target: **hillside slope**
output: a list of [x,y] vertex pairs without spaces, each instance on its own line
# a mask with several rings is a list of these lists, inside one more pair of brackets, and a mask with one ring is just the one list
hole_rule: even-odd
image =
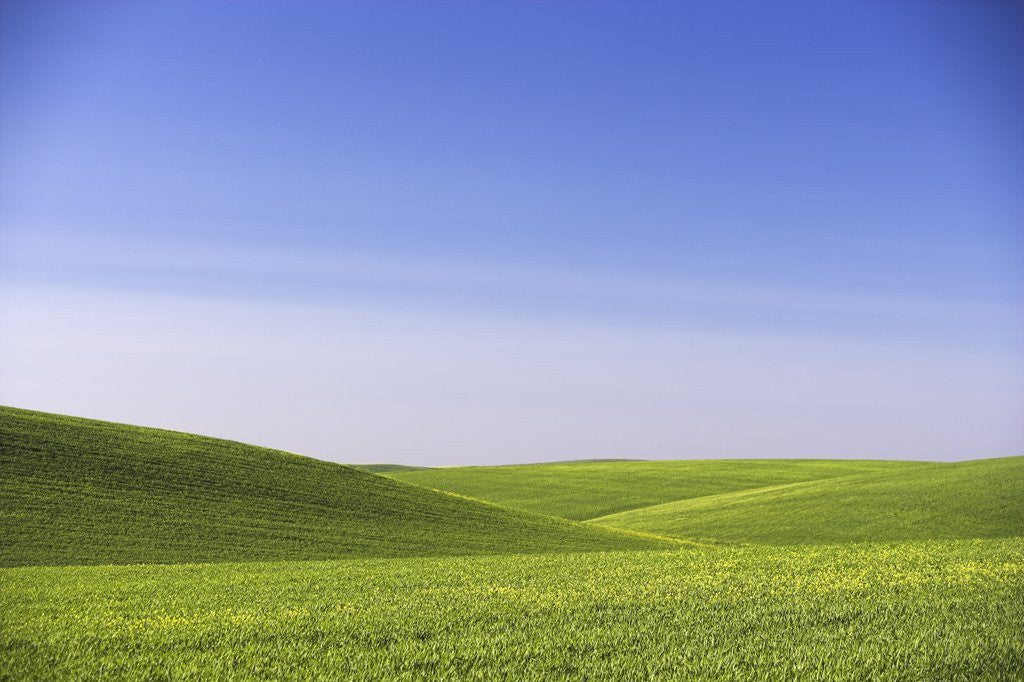
[[776,544],[801,544],[864,541],[982,538],[1024,536],[1024,457],[1010,457],[939,465],[926,468],[850,476],[708,496],[638,509],[594,519],[592,523],[686,538]]
[[393,478],[440,490],[450,491],[528,511],[577,520],[584,520],[666,502],[754,488],[870,472],[925,468],[938,465],[924,462],[853,460],[767,460],[762,460],[582,461],[524,465],[434,468],[380,472]]
[[423,469],[424,467],[395,464],[382,463],[380,464],[350,464],[346,465],[358,470],[373,473],[386,473],[417,470]]
[[0,407],[0,565],[184,562],[337,558],[360,556],[403,556],[654,548],[676,546],[666,542],[517,511],[430,490],[336,464],[244,444],[180,433]]

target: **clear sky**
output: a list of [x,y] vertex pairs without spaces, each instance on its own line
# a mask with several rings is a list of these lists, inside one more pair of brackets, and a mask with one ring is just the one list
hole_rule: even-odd
[[215,2],[6,2],[0,5],[0,403],[218,435],[346,462],[493,463],[599,457],[886,457],[954,459],[1024,454],[1024,17],[1020,2]]

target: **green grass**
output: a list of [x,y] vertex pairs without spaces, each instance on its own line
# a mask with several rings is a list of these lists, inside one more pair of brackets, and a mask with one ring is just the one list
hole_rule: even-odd
[[1024,457],[1009,457],[842,477],[703,497],[644,508],[595,519],[594,523],[660,534],[699,539],[780,544],[1003,537],[1024,535]]
[[0,411],[0,565],[228,561],[624,549],[672,546],[667,542],[526,513],[426,489],[332,463],[230,441],[3,407]]
[[[0,407],[0,567],[0,648],[0,679],[611,679],[1024,680],[1024,457],[946,464],[829,460],[597,461],[502,467],[420,469],[390,465],[344,466],[224,440]],[[607,523],[653,532],[742,544],[697,545],[603,527]],[[409,481],[502,502],[506,507],[423,487]],[[590,518],[616,512],[585,524],[531,512]]]
[[426,467],[422,467],[396,464],[352,464],[348,465],[355,469],[372,473],[389,473],[393,472],[419,470]]
[[1024,540],[1015,539],[805,547],[719,547],[674,551],[249,564],[3,569],[0,573],[0,678],[17,679],[480,679],[599,679],[1018,680],[1024,673]]
[[623,511],[673,501],[747,489],[877,471],[894,472],[906,469],[922,469],[941,465],[923,462],[855,460],[722,460],[628,461],[585,461],[527,465],[433,468],[391,471],[386,474],[397,479],[440,490],[450,491],[528,511],[577,520],[591,519]]

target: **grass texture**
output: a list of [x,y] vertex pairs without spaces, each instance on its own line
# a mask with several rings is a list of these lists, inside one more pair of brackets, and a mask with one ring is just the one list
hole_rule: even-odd
[[924,469],[940,465],[923,462],[854,460],[761,460],[603,461],[583,461],[525,465],[396,469],[385,472],[393,478],[440,490],[450,491],[528,511],[577,520],[587,520],[633,509],[680,500],[767,486],[809,481],[861,473]]
[[2,407],[0,411],[0,565],[161,563],[522,552],[552,552],[667,547],[673,543],[522,512],[419,487],[328,462],[234,442],[162,430],[137,427]]
[[390,464],[384,463],[382,464],[353,464],[347,465],[358,470],[373,473],[390,473],[400,471],[409,471],[422,469],[426,467],[413,466],[397,464]]
[[1024,540],[1016,539],[831,546],[694,548],[674,551],[243,564],[0,569],[0,679],[477,679],[482,680],[643,679],[1014,680],[1024,676]]
[[595,519],[593,523],[666,535],[719,541],[785,544],[1007,537],[1024,535],[1024,456],[981,460],[842,477],[702,497],[643,508]]
[[[185,434],[0,407],[0,670],[0,679],[416,679],[973,680],[1024,680],[1024,477],[1024,457],[956,464],[790,460],[675,462],[618,461],[447,469],[369,468],[391,477],[254,446]],[[604,527],[605,523],[727,544],[698,545]],[[398,478],[518,506],[518,510],[403,482]],[[534,512],[590,519],[587,525]]]

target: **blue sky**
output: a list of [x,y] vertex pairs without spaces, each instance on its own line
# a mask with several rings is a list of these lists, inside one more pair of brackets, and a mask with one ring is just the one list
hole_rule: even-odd
[[0,403],[225,435],[343,461],[482,463],[589,457],[844,456],[960,458],[1024,453],[1024,94],[1024,13],[1011,2],[440,3],[204,2],[6,2],[0,13],[0,358]]

